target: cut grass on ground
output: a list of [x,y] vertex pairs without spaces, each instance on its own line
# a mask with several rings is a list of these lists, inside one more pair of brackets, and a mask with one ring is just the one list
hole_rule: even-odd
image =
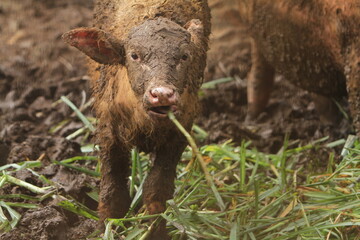
[[[285,139],[283,147],[277,154],[266,154],[253,149],[249,141],[238,145],[229,141],[222,144],[205,145],[197,149],[194,144],[187,148],[177,169],[178,176],[175,182],[176,187],[174,199],[168,201],[168,209],[157,217],[167,219],[168,227],[173,239],[191,239],[195,240],[208,239],[252,240],[257,239],[265,240],[310,239],[360,239],[360,200],[359,195],[360,165],[360,144],[356,143],[352,146],[345,145],[343,155],[335,162],[333,153],[327,160],[329,162],[314,172],[316,160],[308,158],[304,164],[299,165],[299,159],[303,159],[309,151],[317,151],[323,148],[332,153],[332,148],[345,144],[344,139],[329,144],[326,137],[302,147]],[[17,185],[32,191],[37,196],[17,195],[0,195],[0,231],[8,231],[15,227],[21,217],[16,208],[36,208],[43,199],[50,197],[57,197],[63,200],[59,205],[65,209],[94,220],[98,219],[95,212],[56,190],[56,185],[36,172],[41,165],[41,161],[26,161],[21,163],[5,165],[0,168],[0,187]],[[139,212],[130,211],[124,219],[109,219],[105,233],[97,239],[114,239],[121,234],[126,240],[144,239],[152,225],[146,220],[150,218],[142,207]],[[132,173],[128,180],[133,198],[131,209],[135,209],[141,201],[142,187],[149,164],[148,156],[133,150],[132,155]],[[96,157],[86,156],[80,156],[69,159],[54,159],[54,164],[58,164],[83,173],[95,178],[99,178],[99,168]],[[43,187],[39,187],[12,177],[14,172],[25,168],[41,180]],[[93,190],[89,195],[96,200],[98,196]],[[205,133],[197,127],[193,130],[203,135]],[[91,128],[90,123],[85,121],[85,127]],[[90,151],[85,141],[86,152]],[[198,156],[203,162],[194,160]],[[22,203],[14,202],[20,198]]]

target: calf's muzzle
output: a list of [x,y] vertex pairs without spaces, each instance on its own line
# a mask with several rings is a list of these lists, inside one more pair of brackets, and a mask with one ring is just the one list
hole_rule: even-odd
[[169,111],[176,112],[177,110],[178,97],[174,89],[167,87],[162,86],[158,87],[155,87],[151,89],[147,92],[145,96],[147,104],[148,104],[148,112],[150,116],[157,118],[164,118],[168,115],[167,114]]

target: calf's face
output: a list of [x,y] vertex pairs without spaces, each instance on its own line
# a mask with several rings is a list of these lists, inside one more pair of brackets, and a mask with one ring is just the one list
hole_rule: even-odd
[[[204,48],[198,40],[202,38],[202,26],[199,20],[191,20],[184,28],[173,22],[164,18],[159,18],[154,20],[147,20],[142,24],[133,28],[124,40],[120,40],[106,32],[96,28],[82,28],[76,29],[64,34],[63,37],[69,44],[76,47],[94,60],[102,64],[117,65],[127,68],[128,79],[135,96],[141,101],[144,108],[151,118],[156,119],[166,118],[167,112],[171,110],[177,115],[181,115],[186,110],[184,105],[193,103],[186,103],[186,97],[189,93],[190,89],[197,89],[201,83],[201,74],[197,74],[197,72],[203,73],[201,67],[203,63],[199,63],[199,50]],[[201,60],[205,61],[205,56]]]

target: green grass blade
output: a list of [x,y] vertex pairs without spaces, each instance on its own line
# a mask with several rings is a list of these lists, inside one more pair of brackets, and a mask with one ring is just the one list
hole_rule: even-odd
[[68,98],[64,96],[61,96],[61,100],[69,106],[76,114],[79,118],[84,124],[87,128],[93,132],[95,131],[95,129],[93,125],[90,122],[83,114]]
[[229,82],[234,81],[235,79],[231,77],[227,77],[229,78],[222,78],[210,81],[202,84],[201,89],[213,89],[217,86],[216,85]]
[[99,219],[96,212],[93,211],[88,208],[82,204],[74,200],[64,200],[60,202],[59,201],[58,205],[63,208],[76,214],[98,221]]
[[238,240],[237,234],[238,230],[238,224],[236,221],[234,224],[233,222],[230,233],[230,239],[228,240]]
[[76,161],[82,160],[89,161],[98,161],[99,158],[96,156],[78,156],[74,157],[66,159],[59,161],[62,163],[72,163]]
[[40,194],[44,194],[48,192],[52,187],[51,186],[47,187],[45,187],[41,188],[26,182],[19,179],[13,177],[9,175],[6,175],[6,180],[11,183],[25,188],[35,193]]
[[146,230],[143,228],[136,227],[126,236],[125,240],[129,240],[138,239],[140,235],[144,233]]
[[78,171],[94,177],[100,177],[100,173],[92,170],[87,169],[82,167],[74,166],[74,165],[61,162],[57,161],[52,161],[56,164],[64,166]]
[[106,224],[106,228],[104,233],[103,240],[114,240],[114,235],[112,229],[112,222],[111,220]]
[[11,218],[11,221],[9,221],[11,228],[15,228],[15,227],[20,219],[21,215],[4,202],[2,201],[0,201],[0,206],[5,208],[9,214]]
[[18,203],[6,202],[4,203],[11,207],[17,207],[30,209],[34,209],[38,208],[38,205],[37,204],[25,203]]

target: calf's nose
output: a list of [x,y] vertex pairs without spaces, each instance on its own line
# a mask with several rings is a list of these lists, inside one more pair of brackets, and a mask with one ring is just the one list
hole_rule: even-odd
[[148,96],[149,103],[154,106],[167,105],[172,105],[176,103],[176,98],[174,89],[173,89],[166,87],[157,87],[150,90]]

